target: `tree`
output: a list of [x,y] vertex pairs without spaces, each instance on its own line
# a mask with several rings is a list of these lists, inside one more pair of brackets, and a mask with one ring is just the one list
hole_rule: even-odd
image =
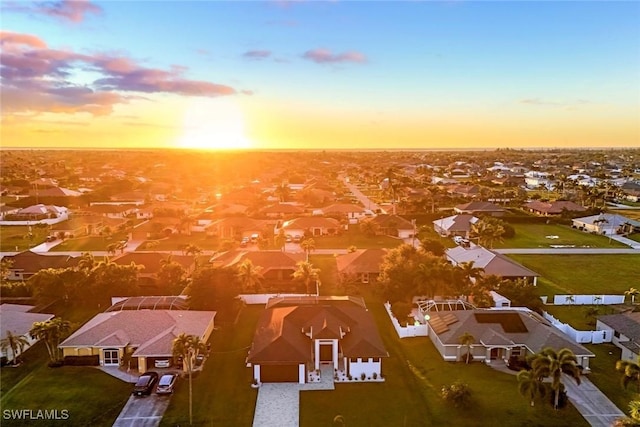
[[517,376],[519,393],[530,400],[530,404],[533,408],[535,399],[539,397],[544,397],[546,390],[544,383],[530,370],[521,370]]
[[296,264],[298,269],[291,275],[295,280],[303,282],[308,295],[312,293],[312,285],[316,283],[319,279],[320,269],[313,267],[313,265],[307,261],[301,261]]
[[282,251],[284,251],[285,246],[286,242],[286,237],[284,229],[280,228],[282,229],[279,229],[278,234],[274,237],[275,245]]
[[62,338],[71,330],[71,323],[58,317],[55,318],[47,321],[34,323],[29,333],[32,338],[44,341],[46,347],[51,361],[53,363],[60,361],[58,346]]
[[471,334],[468,332],[466,332],[458,338],[459,343],[467,348],[466,358],[466,362],[464,362],[468,365],[471,354],[471,347],[472,345],[475,341],[475,337]]
[[231,268],[207,266],[197,270],[194,274],[191,282],[186,291],[188,298],[190,308],[194,310],[218,310],[222,307],[229,306],[233,303],[239,292],[238,282],[235,270]]
[[412,308],[410,304],[406,302],[402,301],[396,301],[391,306],[391,311],[396,318],[400,323],[401,325],[405,325],[410,314],[411,314]]
[[247,292],[260,293],[262,290],[262,283],[263,277],[262,273],[263,267],[254,265],[251,260],[247,259],[237,266],[237,271],[236,275],[239,280],[243,292]]
[[186,246],[184,250],[186,255],[192,255],[195,257],[194,258],[201,254],[202,253],[202,249],[196,245],[192,244],[190,244]]
[[281,202],[285,202],[289,199],[291,191],[287,183],[282,183],[276,187],[274,191],[275,195],[277,195],[280,201]]
[[456,381],[456,382],[452,384],[447,386],[443,386],[441,390],[441,394],[444,400],[451,403],[456,407],[460,407],[468,405],[471,397],[471,393],[470,389],[468,385],[460,381]]
[[634,400],[629,402],[628,409],[629,407],[629,417],[624,417],[618,418],[612,426],[613,427],[636,427],[640,426],[640,401]]
[[160,295],[177,295],[181,293],[187,285],[187,274],[182,265],[170,259],[162,260],[160,269],[156,275],[156,282]]
[[624,292],[625,296],[631,296],[632,302],[632,304],[635,304],[635,297],[639,295],[640,293],[640,291],[633,287],[628,290]]
[[433,239],[424,238],[420,240],[420,245],[423,250],[427,252],[431,253],[436,256],[443,256],[445,253],[445,246],[439,240]]
[[640,392],[640,366],[636,363],[630,361],[624,360],[618,360],[616,363],[616,370],[623,374],[621,381],[624,388],[626,388],[630,383],[635,383],[637,392]]
[[551,378],[551,388],[554,392],[554,409],[558,409],[559,403],[560,392],[563,385],[561,379],[563,373],[573,378],[580,385],[580,371],[575,354],[570,349],[564,348],[557,352],[553,349],[548,347],[532,357],[531,364],[534,375],[538,378]]
[[19,361],[19,356],[23,351],[25,347],[30,343],[27,338],[21,335],[15,335],[9,330],[6,331],[6,336],[0,340],[0,347],[7,356],[7,360],[9,360],[8,355],[9,354],[7,350],[11,350],[11,354],[12,356],[11,360],[13,365],[17,365]]
[[303,240],[300,244],[301,248],[305,251],[306,255],[306,260],[309,261],[309,256],[310,252],[316,249],[315,242],[314,238],[310,238]]
[[206,350],[206,344],[200,340],[200,337],[193,335],[188,335],[182,333],[174,339],[172,347],[172,353],[175,358],[181,358],[183,361],[183,370],[186,369],[189,380],[189,424],[192,425],[193,416],[192,393],[192,379],[193,363],[197,356],[205,352]]

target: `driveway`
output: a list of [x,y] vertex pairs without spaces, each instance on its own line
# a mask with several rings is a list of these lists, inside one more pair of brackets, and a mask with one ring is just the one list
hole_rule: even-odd
[[140,397],[131,395],[127,402],[113,425],[115,427],[136,427],[140,426],[147,427],[154,427],[158,426],[168,406],[171,395],[160,396],[152,392],[151,396]]
[[570,400],[576,408],[590,425],[594,427],[609,427],[613,425],[616,419],[626,415],[603,394],[589,379],[584,376],[581,377],[581,384],[577,385],[575,381],[566,375],[563,375],[563,383],[565,386],[567,394]]

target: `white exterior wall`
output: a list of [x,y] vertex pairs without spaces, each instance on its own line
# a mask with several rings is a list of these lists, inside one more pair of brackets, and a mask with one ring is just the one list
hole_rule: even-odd
[[298,383],[301,384],[305,384],[306,371],[305,366],[304,364],[299,364],[299,378]]
[[253,379],[257,379],[259,383],[260,381],[261,383],[260,369],[260,365],[253,365]]
[[399,229],[398,232],[398,237],[402,239],[407,239],[412,237],[413,235],[413,230],[405,230]]
[[353,377],[359,378],[364,373],[367,378],[372,377],[374,373],[379,377],[381,373],[381,358],[377,358],[378,362],[374,362],[374,358],[358,358],[353,361],[349,358],[347,358],[348,364],[348,370],[349,374]]

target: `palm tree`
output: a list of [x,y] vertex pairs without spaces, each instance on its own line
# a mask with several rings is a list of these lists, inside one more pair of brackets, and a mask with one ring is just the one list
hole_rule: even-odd
[[633,287],[628,290],[624,292],[625,296],[631,296],[632,300],[632,304],[635,304],[635,296],[639,295],[640,293],[640,291]]
[[275,188],[274,192],[279,198],[280,202],[286,202],[289,198],[291,191],[287,183],[282,183]]
[[517,374],[518,386],[518,390],[521,395],[528,398],[532,407],[534,406],[534,400],[538,397],[542,397],[546,394],[546,389],[542,381],[530,370],[522,370]]
[[286,237],[284,229],[281,228],[278,232],[274,239],[275,245],[282,251],[284,251],[285,246],[286,242]]
[[190,244],[185,247],[185,254],[188,255],[192,255],[195,257],[201,254],[202,253],[202,249],[198,247],[199,246],[192,244]]
[[306,252],[306,257],[307,263],[309,260],[309,253],[314,250],[316,249],[315,242],[313,238],[309,238],[304,240],[300,243],[301,248]]
[[189,424],[192,425],[193,412],[192,409],[192,382],[193,360],[200,354],[206,352],[206,347],[205,343],[201,341],[200,337],[193,335],[188,335],[182,333],[174,339],[172,347],[172,353],[174,358],[182,358],[183,362],[183,369],[186,368],[189,379]]
[[302,281],[305,285],[308,294],[311,294],[311,285],[317,282],[319,277],[320,269],[313,267],[313,265],[307,261],[301,261],[297,263],[297,269],[292,275],[295,280]]
[[57,362],[59,359],[59,351],[58,346],[62,338],[71,328],[71,323],[60,318],[57,317],[47,321],[39,322],[35,322],[29,332],[30,336],[44,341],[50,357],[51,362]]
[[466,332],[458,338],[460,344],[464,346],[466,346],[467,350],[466,357],[466,362],[464,363],[468,364],[469,362],[470,354],[471,350],[471,346],[475,341],[475,337],[471,334],[468,332]]
[[561,380],[563,372],[575,380],[577,384],[580,384],[580,371],[577,364],[577,359],[575,355],[571,350],[564,348],[557,352],[551,348],[546,348],[534,356],[531,364],[535,378],[542,378],[551,377],[551,389],[555,392],[554,403],[554,408],[558,410],[560,392],[563,385]]
[[21,335],[14,335],[10,330],[6,330],[6,337],[0,340],[0,347],[4,353],[8,355],[7,350],[11,349],[12,359],[12,364],[15,365],[18,363],[18,359],[20,355],[23,351],[25,347],[30,343],[27,338]]
[[236,275],[240,281],[243,291],[246,291],[258,293],[262,290],[262,284],[263,276],[261,272],[264,267],[254,265],[251,260],[247,259],[238,265]]
[[630,383],[635,382],[638,392],[640,392],[640,365],[637,364],[630,361],[622,360],[618,360],[616,363],[616,370],[623,373],[622,382],[623,387],[627,387]]

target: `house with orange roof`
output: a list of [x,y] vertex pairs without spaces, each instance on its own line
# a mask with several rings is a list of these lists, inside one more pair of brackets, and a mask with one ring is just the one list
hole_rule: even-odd
[[359,249],[351,253],[340,255],[336,257],[337,268],[340,275],[344,278],[355,276],[362,284],[372,283],[376,282],[380,273],[380,266],[388,251],[386,248],[372,248],[368,249]]
[[277,297],[269,300],[258,322],[247,360],[252,370],[253,376],[259,383],[268,382],[288,382],[304,384],[307,380],[308,373],[315,370],[319,372],[322,365],[327,365],[333,368],[331,373],[340,371],[349,376],[370,378],[382,376],[382,360],[389,356],[380,336],[373,318],[362,297],[348,297],[322,296],[320,297]]

